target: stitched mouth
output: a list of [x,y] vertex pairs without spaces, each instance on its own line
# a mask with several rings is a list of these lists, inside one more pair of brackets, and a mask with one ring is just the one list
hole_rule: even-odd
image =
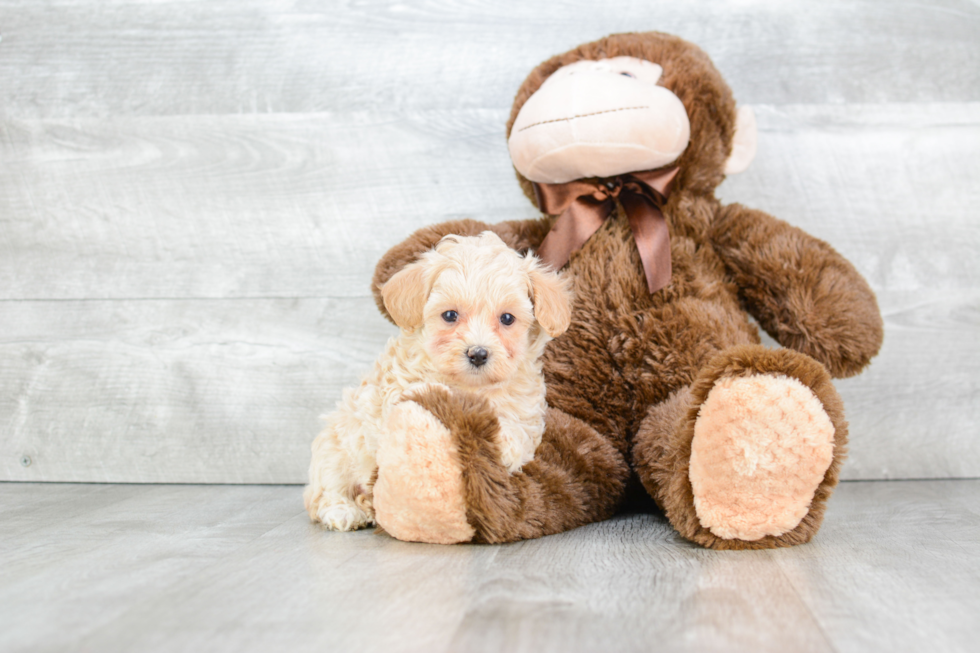
[[590,117],[610,113],[626,111],[643,110],[651,109],[649,106],[637,106],[633,107],[627,107],[612,109],[577,115],[569,117],[542,121],[525,126],[518,130],[518,133],[525,131],[533,127],[553,123],[571,121],[579,118]]

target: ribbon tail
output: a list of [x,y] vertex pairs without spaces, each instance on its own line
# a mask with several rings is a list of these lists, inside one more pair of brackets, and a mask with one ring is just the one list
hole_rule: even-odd
[[558,217],[536,253],[543,261],[554,269],[559,270],[567,264],[571,253],[581,248],[584,244],[599,228],[614,206],[611,201],[598,206],[575,200]]
[[660,209],[643,197],[634,194],[624,195],[621,200],[627,213],[643,266],[650,294],[654,293],[669,284],[672,272],[669,230],[664,216]]

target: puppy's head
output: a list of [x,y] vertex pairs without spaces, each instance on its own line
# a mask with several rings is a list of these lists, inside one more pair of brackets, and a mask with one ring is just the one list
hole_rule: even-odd
[[385,306],[397,324],[406,331],[421,329],[425,348],[439,372],[460,385],[477,386],[504,381],[520,368],[522,363],[536,360],[543,352],[545,343],[567,330],[570,320],[570,299],[567,281],[545,268],[534,256],[523,257],[508,247],[493,232],[487,231],[476,237],[445,236],[433,249],[392,277],[381,290]]

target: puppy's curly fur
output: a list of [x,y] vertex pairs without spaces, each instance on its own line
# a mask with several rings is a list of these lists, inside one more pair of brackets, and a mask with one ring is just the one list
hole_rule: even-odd
[[378,469],[377,456],[393,429],[400,428],[395,409],[415,393],[437,387],[453,392],[475,392],[488,401],[499,423],[500,462],[512,473],[531,460],[541,441],[547,407],[540,359],[546,344],[569,328],[570,301],[567,281],[543,267],[535,256],[520,256],[490,230],[474,237],[449,236],[386,282],[381,292],[386,309],[402,331],[389,342],[372,370],[357,388],[348,389],[313,444],[309,483],[303,497],[311,519],[335,530],[354,530],[374,523],[372,492]]

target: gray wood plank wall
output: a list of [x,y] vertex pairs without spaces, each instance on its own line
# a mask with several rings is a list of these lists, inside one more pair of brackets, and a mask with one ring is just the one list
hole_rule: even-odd
[[755,106],[761,130],[758,158],[748,172],[725,181],[719,196],[768,211],[828,241],[853,261],[877,291],[886,322],[885,349],[866,374],[840,383],[851,425],[851,454],[845,478],[980,477],[980,5],[966,0],[929,2],[629,2],[401,2],[34,2],[0,2],[0,480],[285,483],[304,481],[310,441],[345,385],[354,384],[394,330],[376,312],[367,287],[374,264],[383,251],[422,225],[463,216],[495,221],[535,215],[513,179],[502,131],[515,90],[532,66],[551,55],[612,32],[660,29],[696,42],[710,54],[742,103]]

